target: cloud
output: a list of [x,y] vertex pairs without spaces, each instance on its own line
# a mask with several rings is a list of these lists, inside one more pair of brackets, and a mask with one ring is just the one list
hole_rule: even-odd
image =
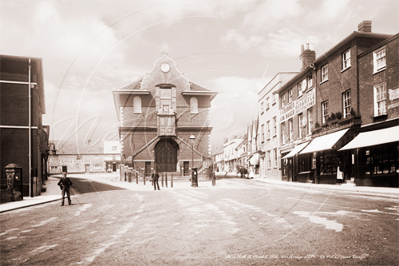
[[256,35],[246,36],[240,33],[234,29],[229,30],[225,35],[221,37],[221,42],[225,44],[232,42],[236,43],[241,51],[248,51],[252,49],[255,49],[259,51],[266,57],[272,56],[277,57],[299,57],[301,44],[308,43],[318,43],[320,39],[316,36],[312,35],[305,35],[301,33],[288,28],[283,28],[274,33],[269,33],[266,38]]
[[210,112],[211,116],[211,125],[213,128],[212,135],[213,143],[218,144],[228,135],[232,132],[243,130],[252,119],[257,116],[258,104],[258,93],[264,86],[270,78],[260,79],[250,79],[239,77],[219,77],[207,82],[206,87],[218,92],[218,94],[212,102],[212,107]]

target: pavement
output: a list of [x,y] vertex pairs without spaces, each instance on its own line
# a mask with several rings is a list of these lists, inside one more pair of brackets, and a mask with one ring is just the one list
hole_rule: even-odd
[[[349,191],[369,195],[379,196],[399,199],[399,188],[379,187],[356,186],[353,184],[348,184],[334,185],[291,182],[262,178],[256,175],[253,179],[247,180],[253,182],[261,182],[283,186],[291,186],[311,188],[321,188],[333,190]],[[22,201],[17,201],[0,204],[0,213],[2,213],[14,210],[61,200],[61,192],[59,187],[57,184],[61,175],[55,176],[49,176],[45,183],[46,188],[46,192],[42,192],[41,196],[31,197],[24,197]],[[111,173],[113,174],[71,174],[67,177],[89,179],[100,182],[127,189],[138,191],[152,191],[151,181],[147,181],[145,186],[141,179],[137,185],[134,179],[132,183],[119,180],[119,174]],[[191,183],[187,180],[174,180],[173,188],[171,186],[171,182],[169,178],[168,183],[168,187],[162,186],[161,179],[159,182],[161,189],[197,189],[196,187],[191,187]],[[236,178],[240,176],[234,173],[225,175],[224,173],[217,173],[216,175],[218,179],[229,178]],[[204,187],[211,187],[211,181],[205,181],[199,180],[199,188]]]

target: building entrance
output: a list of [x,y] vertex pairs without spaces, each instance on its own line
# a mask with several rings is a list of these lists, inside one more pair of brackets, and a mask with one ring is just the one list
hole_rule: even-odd
[[177,155],[178,145],[173,139],[169,138],[167,138],[160,140],[156,145],[154,151],[155,149],[155,157],[156,171],[159,172],[176,172],[177,159]]

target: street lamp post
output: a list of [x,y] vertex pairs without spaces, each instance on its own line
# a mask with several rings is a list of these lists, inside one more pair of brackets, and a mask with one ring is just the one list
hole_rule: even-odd
[[198,187],[197,176],[195,176],[194,171],[193,165],[194,166],[193,162],[194,146],[195,140],[195,136],[193,135],[192,134],[189,138],[189,140],[192,145],[192,156],[191,173],[192,177],[191,178],[192,182],[192,186],[194,187]]

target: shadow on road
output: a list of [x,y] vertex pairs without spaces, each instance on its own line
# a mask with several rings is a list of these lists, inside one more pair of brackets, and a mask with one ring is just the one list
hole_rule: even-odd
[[75,178],[72,176],[68,176],[73,183],[72,188],[75,193],[81,194],[99,192],[109,191],[120,190],[124,190],[126,189],[122,188],[103,183],[88,179],[79,178]]

